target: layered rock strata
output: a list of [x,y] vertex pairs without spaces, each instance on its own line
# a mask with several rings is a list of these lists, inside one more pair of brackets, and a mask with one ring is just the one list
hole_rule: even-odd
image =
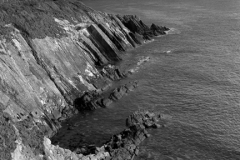
[[[60,126],[60,122],[70,117],[78,112],[81,108],[76,109],[75,102],[88,92],[93,92],[100,93],[107,89],[110,83],[115,80],[123,78],[125,76],[113,65],[122,59],[121,55],[127,50],[135,47],[154,36],[164,34],[167,28],[154,25],[150,27],[146,26],[141,20],[134,16],[117,16],[96,11],[86,6],[79,1],[75,0],[41,0],[39,1],[18,1],[3,3],[0,7],[0,75],[0,90],[1,128],[0,159],[28,160],[49,159],[46,155],[46,148],[49,147],[49,140],[42,137],[51,137],[57,131]],[[102,103],[106,106],[111,102],[102,99]]]
[[110,91],[110,95],[109,93],[105,94],[104,95],[98,92],[94,91],[90,92],[86,92],[84,95],[79,98],[78,97],[75,101],[75,105],[74,106],[79,110],[94,110],[101,107],[102,108],[110,107],[108,106],[112,103],[114,102],[112,101],[116,101],[120,99],[129,92],[134,90],[137,87],[138,83],[137,81],[133,81],[115,88],[114,90]]

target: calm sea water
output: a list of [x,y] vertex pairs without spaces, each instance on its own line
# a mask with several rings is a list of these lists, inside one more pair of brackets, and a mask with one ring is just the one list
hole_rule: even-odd
[[152,22],[175,29],[174,33],[158,38],[153,42],[138,48],[132,51],[128,54],[129,58],[123,63],[128,64],[133,64],[143,57],[150,56],[150,61],[141,65],[139,70],[135,74],[125,81],[138,79],[140,84],[138,89],[115,104],[109,109],[101,109],[88,115],[81,115],[78,117],[81,130],[86,133],[85,137],[88,142],[93,143],[100,143],[109,138],[109,136],[122,130],[125,124],[125,118],[132,112],[139,109],[146,109],[158,111],[164,114],[167,127],[162,129],[150,131],[152,136],[141,145],[140,157],[135,158],[141,160],[240,160],[240,0],[147,0],[123,0],[119,1],[113,0],[84,0],[83,2],[95,9],[111,13],[128,14],[134,14],[139,16],[143,20],[149,24]]

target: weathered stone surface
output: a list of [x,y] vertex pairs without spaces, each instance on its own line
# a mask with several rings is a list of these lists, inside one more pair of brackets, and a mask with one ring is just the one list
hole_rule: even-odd
[[112,100],[108,98],[104,98],[102,101],[102,105],[106,107],[108,107],[114,102]]
[[98,44],[98,46],[105,54],[107,58],[111,61],[116,61],[114,62],[121,60],[117,52],[118,52],[116,47],[113,43],[108,37],[108,36],[103,33],[103,31],[94,24],[93,24],[87,28],[91,36],[90,37],[91,40]]
[[121,87],[115,89],[110,96],[111,99],[116,100],[120,100],[118,99],[122,98],[123,95],[126,94],[127,89],[123,86],[119,86]]
[[115,15],[109,14],[109,17],[118,25],[121,32],[120,33],[124,34],[120,36],[122,37],[124,42],[125,42],[127,46],[130,46],[129,43],[134,47],[136,47],[136,44],[129,34],[130,34],[130,32],[128,28],[122,24],[122,23]]
[[86,92],[82,97],[76,99],[74,103],[75,107],[80,111],[85,110],[94,110],[102,107],[103,108],[109,107],[113,102],[114,101],[116,101],[120,99],[129,92],[132,91],[137,87],[138,83],[137,81],[132,81],[134,82],[130,82],[124,85],[120,85],[120,86],[115,88],[110,94],[105,94],[104,96],[99,93],[95,91],[90,92]]
[[130,33],[131,38],[138,44],[141,44],[143,40],[150,40],[155,36],[167,34],[164,32],[169,30],[169,29],[165,27],[161,27],[154,24],[151,25],[151,27],[149,27],[140,20],[137,16],[130,15],[126,15],[122,16],[118,15],[117,16],[121,21],[132,33],[131,35]]

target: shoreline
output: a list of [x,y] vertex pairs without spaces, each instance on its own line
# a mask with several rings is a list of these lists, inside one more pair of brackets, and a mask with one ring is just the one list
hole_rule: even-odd
[[[59,160],[67,158],[83,159],[85,158],[76,158],[77,155],[68,149],[52,145],[49,138],[58,132],[61,127],[62,122],[83,110],[93,110],[107,107],[137,87],[137,82],[131,82],[115,87],[108,91],[114,81],[119,81],[127,77],[131,72],[120,70],[116,64],[121,62],[125,52],[135,48],[147,42],[160,35],[165,35],[168,28],[152,24],[150,27],[144,24],[137,16],[129,15],[122,16],[109,14],[96,11],[76,0],[61,0],[57,1],[40,1],[4,3],[0,7],[0,14],[3,15],[3,21],[0,25],[0,30],[2,34],[0,38],[0,49],[2,61],[0,68],[5,73],[1,78],[1,88],[0,92],[2,97],[0,101],[2,112],[1,112],[3,120],[0,126],[2,131],[2,136],[7,138],[3,139],[11,143],[2,143],[3,152],[0,156],[0,159],[25,160]],[[132,139],[146,136],[145,130],[146,126],[151,127],[152,125],[157,126],[153,120],[153,113],[145,112],[136,112],[142,119],[128,127],[127,135],[123,132],[126,142],[136,143]],[[95,147],[95,151],[106,158],[112,158],[121,156],[121,154],[108,155],[113,152],[104,148],[103,152],[98,152],[99,149]],[[129,150],[121,146],[114,151],[128,152]],[[131,157],[135,154],[135,149],[126,154]],[[143,119],[147,119],[147,124],[142,124]],[[142,59],[138,65],[148,60]],[[108,146],[115,145],[115,139],[114,142],[108,144]],[[90,154],[86,159],[92,159]],[[136,137],[135,133],[142,133]],[[103,159],[100,157],[94,159]]]
[[[92,159],[96,158],[98,159],[100,155],[103,156],[99,159],[104,159],[104,156],[109,156],[113,159],[123,158],[127,160],[133,160],[138,154],[139,150],[139,146],[142,141],[150,136],[146,130],[150,128],[146,126],[144,127],[147,127],[142,130],[138,130],[135,132],[142,132],[143,134],[139,141],[139,142],[134,141],[139,138],[137,137],[133,137],[131,138],[127,136],[125,141],[132,141],[131,139],[135,139],[132,143],[133,143],[131,147],[133,147],[133,148],[129,150],[127,146],[114,148],[114,150],[108,150],[109,141],[115,141],[113,137],[120,137],[124,134],[125,130],[116,135],[112,135],[111,139],[100,145],[91,144],[87,145],[81,145],[75,148],[76,149],[71,148],[71,152],[72,151],[78,155],[83,159],[89,157],[93,158]],[[131,74],[133,74],[138,71],[138,70],[143,63],[145,63],[149,61],[150,57],[142,57],[142,59],[139,59],[137,63],[130,68],[127,69],[122,71],[123,75],[122,79],[118,79],[116,82],[112,81],[110,86],[103,91],[101,92],[99,96],[101,97],[103,101],[107,100],[105,103],[103,102],[104,106],[93,108],[95,109],[85,110],[88,112],[100,108],[98,109],[103,109],[108,108],[110,107],[112,103],[118,103],[116,102],[122,98],[123,98],[129,94],[129,92],[133,92],[134,95],[134,89],[138,87],[138,81],[133,81],[133,82],[126,80],[129,82],[119,85],[113,85],[112,83],[117,83],[127,79]],[[71,125],[71,123],[67,123],[65,127],[68,129],[61,132],[67,135],[68,130],[76,130],[77,133],[78,131],[73,128],[77,127],[75,125]],[[58,136],[57,136],[53,138],[55,142],[51,145],[61,145],[57,143],[62,140],[60,140],[59,139],[64,138],[63,134],[59,134],[61,135],[58,139]],[[155,115],[154,113],[150,113],[149,111],[135,111],[132,116],[138,114],[144,115],[147,113]],[[155,118],[155,123],[153,128],[160,128],[165,127],[164,125],[160,125],[156,123],[161,120],[161,118],[157,120]],[[143,45],[146,45],[154,41],[154,39],[144,43]],[[122,149],[126,150],[123,152],[119,151],[119,150],[123,150]],[[110,97],[110,101],[105,97]],[[142,125],[138,123],[135,125],[139,125],[141,126]],[[121,65],[121,63],[117,68],[119,67],[120,69]],[[106,152],[110,154],[102,154]],[[118,155],[113,155],[115,154],[116,151]],[[121,137],[120,139],[117,139],[121,141],[122,141]],[[114,96],[113,95],[115,94],[114,93],[118,95]],[[121,154],[118,154],[118,152],[121,152]],[[92,151],[95,149],[97,151]],[[85,153],[85,152],[89,152],[90,153]],[[159,113],[159,117],[161,117],[160,115]],[[119,142],[117,143],[121,143],[123,142]],[[129,154],[128,152],[130,152],[130,156]],[[159,37],[161,36],[156,36]]]

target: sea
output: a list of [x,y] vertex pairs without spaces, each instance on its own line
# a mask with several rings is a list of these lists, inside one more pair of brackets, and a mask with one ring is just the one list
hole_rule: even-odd
[[[240,0],[120,0],[82,0],[83,3],[97,10],[114,14],[127,15],[138,15],[148,26],[152,23],[171,28],[171,31],[167,35],[155,38],[153,42],[145,44],[124,54],[127,58],[123,62],[125,66],[133,67],[134,73],[120,83],[124,83],[129,81],[138,80],[139,84],[137,89],[125,96],[116,103],[112,104],[110,108],[100,109],[94,112],[80,114],[76,119],[83,139],[80,143],[100,144],[109,139],[111,135],[121,132],[125,127],[125,119],[133,112],[137,110],[148,110],[161,113],[166,127],[158,129],[150,130],[151,137],[147,139],[141,144],[139,155],[134,160],[240,160]],[[143,59],[148,59],[148,61],[141,63]]]

